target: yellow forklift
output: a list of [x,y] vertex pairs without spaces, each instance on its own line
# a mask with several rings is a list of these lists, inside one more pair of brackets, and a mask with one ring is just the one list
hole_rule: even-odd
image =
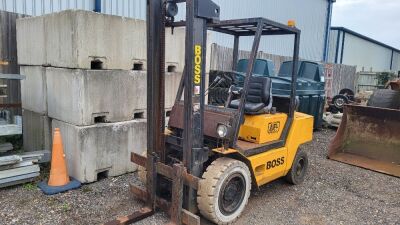
[[[129,224],[150,216],[158,209],[164,210],[171,216],[171,224],[200,224],[199,213],[209,220],[217,224],[229,224],[236,220],[244,210],[249,198],[251,187],[258,187],[283,176],[292,184],[300,184],[304,179],[308,164],[307,152],[298,149],[300,145],[312,140],[313,124],[313,117],[296,111],[296,80],[299,48],[300,30],[291,25],[286,25],[263,18],[252,18],[232,20],[220,20],[220,7],[211,0],[147,0],[147,136],[147,157],[132,153],[131,161],[147,169],[145,188],[137,185],[131,185],[130,190],[135,196],[145,202],[145,207],[128,216],[121,217],[105,224]],[[244,36],[254,38],[243,88],[231,87],[229,100],[225,107],[205,105],[205,85],[206,39],[208,30],[234,36],[233,61],[234,68],[238,61],[239,39]],[[268,35],[290,35],[293,39],[293,65],[291,79],[291,97],[271,96],[271,78],[253,76],[252,73],[261,37]],[[165,127],[164,94],[165,60],[165,51],[175,49],[165,49],[165,27],[186,27],[185,54],[185,67],[174,106],[171,112],[167,131]],[[178,6],[183,5],[186,10],[186,21],[173,21],[178,11]]]

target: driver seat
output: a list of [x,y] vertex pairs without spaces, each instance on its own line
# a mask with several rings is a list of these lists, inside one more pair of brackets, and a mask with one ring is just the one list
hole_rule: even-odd
[[[244,110],[245,114],[254,115],[266,113],[269,113],[272,107],[272,83],[270,77],[265,77],[258,76],[254,77],[251,77],[249,83]],[[234,99],[229,104],[229,108],[238,109],[240,103],[240,99]]]

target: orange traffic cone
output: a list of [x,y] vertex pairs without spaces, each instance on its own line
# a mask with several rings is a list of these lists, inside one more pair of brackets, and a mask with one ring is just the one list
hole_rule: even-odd
[[68,174],[67,168],[64,151],[63,148],[62,140],[59,128],[55,128],[54,133],[53,140],[52,155],[51,162],[50,177],[48,183],[49,186],[60,186],[68,184],[70,181]]
[[51,163],[50,175],[48,183],[42,182],[38,184],[39,188],[46,194],[50,195],[66,191],[72,189],[78,188],[82,185],[80,182],[74,179],[70,180],[70,178],[68,175],[66,160],[63,148],[62,140],[59,128],[55,128],[53,138],[53,143]]

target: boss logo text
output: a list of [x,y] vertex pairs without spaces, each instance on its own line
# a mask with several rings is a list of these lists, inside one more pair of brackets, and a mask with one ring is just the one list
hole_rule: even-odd
[[284,164],[284,157],[280,157],[280,158],[275,159],[267,162],[266,167],[266,169],[270,169]]

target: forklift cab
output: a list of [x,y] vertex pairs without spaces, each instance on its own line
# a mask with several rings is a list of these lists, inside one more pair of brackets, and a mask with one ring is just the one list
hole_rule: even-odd
[[[204,104],[204,91],[200,91],[199,114],[195,114],[189,107],[196,106],[187,103],[187,97],[192,98],[192,103],[198,99],[193,99],[196,94],[196,84],[194,84],[194,95],[186,93],[182,102],[182,93],[190,84],[188,77],[193,76],[192,71],[196,74],[196,65],[190,71],[187,63],[176,98],[175,104],[171,112],[165,142],[166,150],[171,157],[166,159],[167,163],[177,163],[176,158],[181,159],[185,162],[185,155],[191,154],[191,159],[186,158],[186,162],[190,161],[194,167],[191,173],[203,178],[199,182],[200,188],[192,195],[196,196],[197,206],[203,216],[218,224],[229,223],[240,214],[250,192],[250,182],[257,187],[283,176],[287,176],[289,181],[294,184],[300,183],[303,179],[308,163],[307,155],[302,151],[298,151],[298,146],[312,139],[312,131],[313,117],[305,114],[295,112],[296,104],[296,87],[297,69],[299,47],[300,31],[293,26],[288,26],[263,18],[248,18],[250,19],[227,20],[207,24],[206,29],[232,35],[234,39],[233,58],[233,71],[235,71],[238,59],[239,38],[243,36],[254,36],[253,44],[247,66],[243,87],[239,92],[239,98],[232,100],[231,94],[224,107]],[[290,35],[294,37],[293,48],[293,60],[291,78],[291,88],[289,97],[273,96],[271,78],[263,76],[253,76],[257,53],[261,37],[268,35]],[[188,137],[184,130],[189,129],[190,119],[194,123],[198,122],[200,133],[192,126],[194,142],[200,144],[201,148],[194,148],[188,153],[183,141]],[[232,171],[226,171],[226,176],[233,176],[237,178],[224,178],[225,172],[217,171],[223,168],[230,168],[232,164]],[[212,177],[220,172],[222,177]],[[236,169],[243,172],[235,173]],[[215,200],[221,201],[216,205]]]
[[[294,49],[293,53],[294,63],[292,64],[293,68],[297,68],[300,31],[293,26],[284,25],[264,18],[247,18],[249,19],[227,20],[207,24],[207,29],[213,31],[231,35],[234,37],[232,71],[236,71],[238,63],[239,41],[241,37],[253,36],[254,40],[249,59],[246,64],[246,71],[243,88],[240,88],[239,98],[233,100],[229,96],[224,108],[211,105],[204,105],[204,133],[205,143],[209,149],[214,149],[222,147],[223,149],[234,148],[239,150],[242,154],[247,156],[259,153],[269,149],[284,146],[294,115],[296,104],[296,98],[294,94],[289,98],[278,97],[275,99],[272,95],[272,85],[270,77],[260,76],[253,76],[254,70],[257,60],[256,58],[260,41],[263,36],[274,35],[290,35],[294,37],[293,47]],[[173,133],[178,134],[184,129],[184,105],[181,99],[185,84],[183,75],[176,99],[176,103],[171,112],[168,127]],[[275,125],[268,129],[278,129],[271,137],[265,138],[260,137],[261,134],[257,134],[246,121],[257,121],[257,115],[264,117],[266,116],[279,115],[279,128]],[[291,92],[295,94],[296,72],[298,70],[292,70],[292,85]],[[167,141],[175,138],[169,135]],[[243,141],[249,142],[250,144],[243,145]],[[250,146],[253,142],[258,146]],[[258,128],[254,130],[262,130]]]

